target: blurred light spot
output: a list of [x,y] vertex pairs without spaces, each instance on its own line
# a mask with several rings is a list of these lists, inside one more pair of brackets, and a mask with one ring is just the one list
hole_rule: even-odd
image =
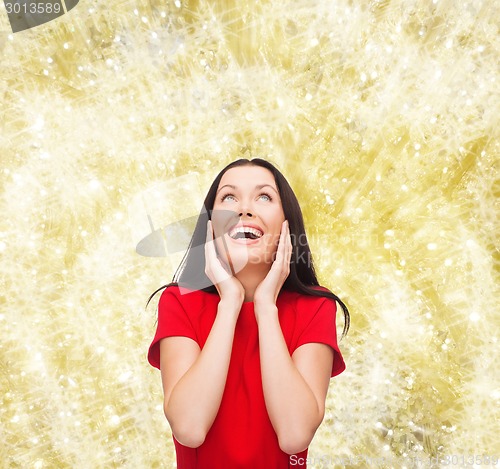
[[479,321],[480,317],[480,315],[476,312],[472,312],[469,316],[470,321],[475,322]]

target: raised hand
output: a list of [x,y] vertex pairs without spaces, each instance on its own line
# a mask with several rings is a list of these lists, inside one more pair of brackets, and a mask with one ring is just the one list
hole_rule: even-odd
[[244,300],[245,295],[245,291],[243,286],[239,280],[231,274],[228,267],[224,261],[217,256],[215,245],[213,228],[211,220],[207,221],[207,233],[205,247],[205,258],[206,262],[205,269],[205,273],[215,286],[218,292],[222,302],[228,302],[232,304],[241,306]]
[[281,288],[290,272],[290,263],[292,252],[292,246],[289,229],[288,221],[286,219],[282,225],[275,261],[273,263],[269,272],[262,282],[257,287],[254,294],[254,301],[256,312],[261,307],[276,305],[276,301]]

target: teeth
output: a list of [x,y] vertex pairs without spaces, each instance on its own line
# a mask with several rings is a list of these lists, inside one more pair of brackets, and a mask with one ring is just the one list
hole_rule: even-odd
[[235,227],[237,228],[233,228],[229,234],[229,236],[233,238],[235,237],[237,233],[250,233],[254,235],[258,238],[262,237],[262,232],[256,229],[249,227]]

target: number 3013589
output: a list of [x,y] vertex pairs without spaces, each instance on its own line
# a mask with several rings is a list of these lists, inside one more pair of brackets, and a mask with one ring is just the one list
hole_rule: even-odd
[[5,2],[5,7],[8,14],[24,14],[28,13],[33,14],[44,14],[61,13],[62,9],[61,3],[57,1],[53,3],[49,2]]

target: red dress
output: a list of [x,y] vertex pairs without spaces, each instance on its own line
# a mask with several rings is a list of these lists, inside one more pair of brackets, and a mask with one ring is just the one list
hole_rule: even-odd
[[[176,452],[178,469],[282,469],[306,467],[307,449],[293,456],[281,451],[277,437],[268,415],[265,404],[260,369],[258,331],[253,302],[244,302],[236,324],[232,351],[225,388],[218,413],[202,445],[197,448],[190,448],[181,444],[173,437]],[[278,314],[281,327],[290,355],[301,345],[312,342],[329,344],[335,350],[331,378],[345,370],[345,364],[337,343],[336,324],[336,303],[329,298],[308,296],[293,292],[282,290],[277,299]],[[171,286],[163,291],[159,300],[157,330],[148,352],[148,362],[159,370],[160,364],[159,341],[167,336],[183,336],[194,339],[202,350],[214,322],[220,295],[199,291],[192,291],[183,287]]]

